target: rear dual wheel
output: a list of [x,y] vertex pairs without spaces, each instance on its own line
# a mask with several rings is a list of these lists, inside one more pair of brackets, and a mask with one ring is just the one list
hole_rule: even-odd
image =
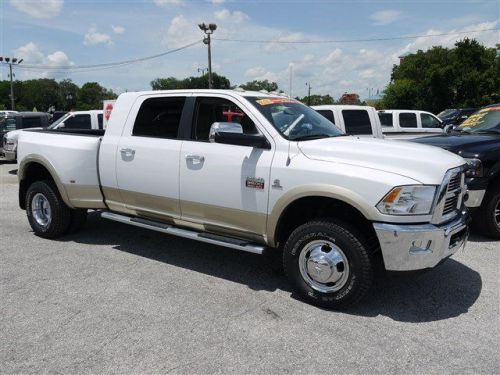
[[86,221],[87,211],[80,209],[75,210],[68,207],[62,199],[57,188],[53,182],[48,179],[43,181],[37,181],[30,185],[26,194],[26,211],[29,223],[36,235],[46,238],[55,238],[75,231],[81,228]]

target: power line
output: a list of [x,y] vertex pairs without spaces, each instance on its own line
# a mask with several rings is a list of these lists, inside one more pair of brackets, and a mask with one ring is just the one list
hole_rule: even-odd
[[132,64],[154,59],[168,55],[173,53],[178,52],[191,47],[202,42],[199,39],[198,41],[182,46],[178,48],[167,51],[157,54],[141,58],[134,59],[116,62],[96,64],[90,65],[76,65],[58,66],[39,64],[26,64],[21,66],[23,69],[35,71],[44,71],[48,70],[60,72],[64,72],[73,71],[75,72],[80,71],[85,72],[108,69]]
[[257,43],[268,44],[276,43],[277,44],[317,44],[340,43],[367,42],[385,41],[406,39],[427,38],[443,36],[457,35],[490,31],[500,30],[500,26],[495,28],[491,28],[458,32],[445,33],[422,35],[412,35],[392,37],[357,39],[329,40],[307,40],[297,41],[275,40],[256,40],[242,39],[220,38],[212,38],[215,40],[225,42]]

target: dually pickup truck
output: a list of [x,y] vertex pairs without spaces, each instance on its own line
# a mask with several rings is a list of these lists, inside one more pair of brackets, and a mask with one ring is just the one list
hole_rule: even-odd
[[329,308],[340,308],[358,302],[369,290],[376,270],[409,271],[434,267],[465,246],[468,236],[468,214],[464,207],[464,159],[439,148],[403,142],[347,136],[319,113],[293,99],[256,92],[191,90],[124,93],[118,97],[106,130],[43,130],[22,132],[19,139],[19,201],[35,234],[50,239],[78,229],[84,221],[88,209],[100,210],[103,218],[208,243],[260,254],[280,254],[284,270],[295,293],[308,302]]

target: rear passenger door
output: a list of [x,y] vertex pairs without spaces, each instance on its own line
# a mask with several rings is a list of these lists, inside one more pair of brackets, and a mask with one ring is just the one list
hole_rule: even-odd
[[345,130],[346,134],[350,135],[373,136],[374,132],[372,128],[372,121],[369,114],[367,110],[359,109],[342,109],[342,115],[344,122]]
[[113,191],[105,191],[106,199],[117,209],[126,211],[133,214],[168,221],[180,217],[179,196],[179,155],[182,143],[178,138],[181,121],[186,100],[186,96],[168,96],[140,97],[133,106],[131,114],[128,118],[118,144],[116,159],[116,169],[119,192]]

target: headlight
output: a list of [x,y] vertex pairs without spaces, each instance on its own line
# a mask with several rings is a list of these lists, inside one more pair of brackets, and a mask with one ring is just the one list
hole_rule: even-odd
[[399,186],[392,189],[376,206],[379,211],[384,214],[395,215],[426,215],[431,213],[437,188],[437,186],[413,185],[415,186]]
[[472,158],[469,159],[467,158],[465,159],[467,163],[466,177],[482,177],[483,173],[482,163],[481,160]]

